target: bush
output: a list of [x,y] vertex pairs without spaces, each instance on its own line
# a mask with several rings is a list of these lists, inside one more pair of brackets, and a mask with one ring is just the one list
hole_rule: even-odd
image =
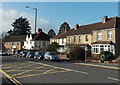
[[85,60],[85,50],[81,47],[78,45],[73,46],[75,47],[70,48],[70,51],[68,55],[71,60]]
[[46,50],[48,51],[52,51],[57,52],[57,48],[60,46],[56,43],[53,43],[49,45],[48,46]]
[[102,51],[99,55],[99,60],[102,62],[107,61],[111,61],[115,58],[114,57],[113,53],[112,53],[108,51]]

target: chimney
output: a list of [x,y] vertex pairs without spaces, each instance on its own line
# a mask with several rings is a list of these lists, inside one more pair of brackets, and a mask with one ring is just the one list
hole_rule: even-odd
[[76,24],[74,29],[76,30],[80,27],[78,26],[80,25]]
[[108,19],[108,16],[104,16],[102,20],[103,23],[106,23]]
[[42,29],[39,28],[38,31],[38,33],[43,31],[42,30]]

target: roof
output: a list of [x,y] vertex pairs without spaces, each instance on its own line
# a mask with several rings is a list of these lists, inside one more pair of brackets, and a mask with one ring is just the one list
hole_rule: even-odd
[[62,32],[51,38],[52,39],[58,39],[62,37],[63,35],[65,37],[66,32]]
[[49,36],[43,32],[40,32],[36,35],[31,35],[33,36],[33,40],[45,40],[49,41],[50,40],[50,36]]
[[112,18],[108,18],[107,22],[103,23],[104,22],[99,22],[91,24],[85,25],[80,26],[76,31],[75,28],[73,28],[69,30],[65,33],[66,32],[63,32],[57,35],[50,39],[54,39],[65,38],[67,36],[75,35],[86,34],[91,34],[93,31],[100,30],[108,29],[113,28],[120,28],[120,18],[118,17],[110,17]]
[[22,42],[26,39],[26,35],[21,35],[19,36],[10,36],[5,38],[4,42]]
[[116,44],[111,41],[98,41],[96,42],[90,43],[93,44]]
[[80,26],[77,31],[79,31],[75,33],[77,34],[90,34],[93,32],[91,31],[101,30],[113,28],[120,28],[120,23],[119,25],[120,21],[120,18],[118,17],[112,17],[108,19],[106,23],[100,22],[86,25]]

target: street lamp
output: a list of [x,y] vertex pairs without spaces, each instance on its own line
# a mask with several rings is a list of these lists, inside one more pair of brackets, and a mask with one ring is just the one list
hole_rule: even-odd
[[36,30],[37,18],[37,8],[33,8],[29,6],[26,6],[26,8],[30,8],[35,10],[35,32],[36,34]]

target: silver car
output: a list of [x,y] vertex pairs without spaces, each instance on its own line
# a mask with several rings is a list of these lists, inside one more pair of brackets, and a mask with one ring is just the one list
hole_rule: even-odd
[[53,60],[59,60],[61,58],[57,55],[58,54],[52,51],[49,51],[45,53],[44,56],[44,60],[50,60],[48,61]]

